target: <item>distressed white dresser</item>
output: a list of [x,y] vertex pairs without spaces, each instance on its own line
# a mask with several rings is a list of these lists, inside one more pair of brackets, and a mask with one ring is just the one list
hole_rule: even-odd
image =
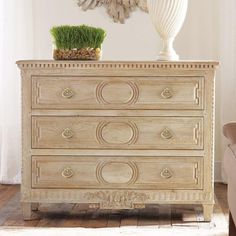
[[89,203],[92,208],[118,209],[141,208],[148,204],[202,204],[205,220],[210,221],[214,202],[213,179],[214,143],[214,84],[215,70],[218,63],[214,62],[109,62],[39,61],[17,61],[22,74],[23,150],[21,195],[24,219],[28,220],[33,218],[38,203]]

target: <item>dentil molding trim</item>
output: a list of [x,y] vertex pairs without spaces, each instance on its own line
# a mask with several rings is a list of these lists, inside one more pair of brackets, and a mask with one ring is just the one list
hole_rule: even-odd
[[94,61],[89,62],[79,61],[56,61],[50,60],[46,61],[40,60],[33,63],[30,61],[18,61],[17,64],[19,68],[24,69],[24,68],[29,69],[40,69],[40,68],[44,69],[59,68],[57,69],[63,68],[76,69],[74,68],[85,69],[92,69],[90,68],[99,69],[155,69],[191,69],[195,70],[202,69],[214,69],[219,64],[218,62],[210,61],[193,62],[189,61],[169,62],[164,62],[146,61],[142,62],[128,61],[124,62],[102,61],[98,61],[100,62]]

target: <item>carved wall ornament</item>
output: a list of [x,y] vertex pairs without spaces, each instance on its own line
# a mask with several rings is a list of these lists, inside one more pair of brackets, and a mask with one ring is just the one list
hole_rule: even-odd
[[130,14],[131,11],[135,10],[136,7],[138,7],[142,10],[146,12],[148,11],[147,8],[147,0],[78,0],[78,5],[85,11],[89,9],[93,9],[95,8],[103,5],[107,10],[108,15],[112,18],[113,18],[114,22],[118,22],[123,23],[125,22],[125,19],[129,18]]

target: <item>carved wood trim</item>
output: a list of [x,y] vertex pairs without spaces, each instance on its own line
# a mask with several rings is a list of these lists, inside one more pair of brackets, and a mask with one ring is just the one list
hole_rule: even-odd
[[33,139],[32,142],[33,140],[35,141],[31,144],[33,148],[33,145],[40,142],[41,138],[41,127],[38,121],[39,120],[32,120],[32,128],[34,129],[35,135],[31,138]]
[[98,191],[96,192],[91,192],[85,193],[84,197],[89,201],[99,201],[100,203],[100,207],[103,208],[113,208],[111,209],[118,208],[133,208],[133,202],[138,202],[142,203],[146,201],[150,198],[149,194],[143,193],[139,193],[132,191],[115,191],[111,192],[107,191]]
[[198,122],[195,127],[193,131],[194,132],[193,139],[196,145],[199,145],[200,141],[201,135],[199,135],[200,131],[200,122]]
[[97,62],[69,62],[65,61],[61,62],[55,61],[34,61],[32,64],[32,61],[18,61],[17,64],[21,69],[48,69],[46,68],[63,69],[65,68],[70,69],[77,69],[75,68],[84,69],[148,69],[146,70],[153,69],[182,69],[197,70],[214,69],[219,64],[216,62],[180,62],[152,62],[154,61],[146,62],[107,62],[103,61]]
[[[136,143],[139,135],[139,131],[137,126],[134,122],[128,121],[130,122],[102,122],[98,124],[96,131],[96,138],[99,144],[100,143],[102,145],[131,145]],[[106,140],[105,139],[103,136],[103,128],[104,128],[108,125],[113,123],[117,123],[126,124],[132,131],[132,135],[128,141],[119,144],[115,143],[111,143]]]
[[138,175],[138,169],[137,165],[133,162],[124,162],[117,160],[119,161],[111,161],[99,163],[96,170],[96,177],[99,183],[107,185],[111,184],[115,184],[114,183],[110,183],[105,180],[102,174],[103,168],[107,165],[115,163],[125,164],[129,166],[132,172],[132,175],[128,182],[123,183],[119,183],[119,185],[123,185],[122,184],[126,185],[133,184],[137,181]]
[[195,88],[194,94],[195,96],[195,104],[198,104],[198,106],[200,101],[199,90],[200,88],[199,83],[196,83]]
[[39,81],[38,83],[37,81],[35,85],[36,91],[36,95],[32,97],[35,98],[35,103],[38,104],[40,103],[40,94],[41,90],[40,92],[41,88]]
[[35,181],[36,185],[39,181],[40,177],[40,163],[36,161],[34,163],[36,171]]
[[199,179],[200,169],[197,162],[196,164],[195,162],[195,177],[194,175],[195,179],[195,183],[198,184]]
[[[215,79],[211,78],[208,79],[211,79],[211,104],[210,108],[212,113],[210,118],[211,122],[211,136],[210,140],[211,140],[210,152],[211,158],[210,157],[211,179],[211,183],[213,186],[214,180],[214,156],[215,152],[214,148],[215,136],[215,92],[216,88],[215,83]],[[215,76],[215,71],[213,76]]]
[[[131,96],[126,102],[120,103],[114,103],[120,105],[126,105],[135,104],[137,102],[139,95],[139,91],[138,87],[135,82],[131,81],[126,82],[124,81],[118,83],[122,83],[128,85],[132,91],[132,95]],[[106,100],[103,96],[103,91],[104,87],[110,84],[116,83],[118,82],[104,81],[100,83],[99,84],[96,89],[96,98],[99,103],[104,104],[115,104],[107,101]]]
[[[154,203],[182,202],[202,202],[207,203],[205,202],[212,203],[214,200],[214,192],[194,191],[177,191],[163,190],[159,191],[151,190],[149,194],[146,194],[147,190],[141,191],[131,191],[138,194],[138,196],[144,196],[141,194],[145,194],[145,199],[142,203],[150,204]],[[33,189],[33,190],[22,191],[22,201],[27,201],[30,199],[35,201],[39,201],[43,199],[44,202],[59,202],[63,201],[67,198],[67,202],[72,202],[85,203],[90,201],[89,199],[94,198],[93,202],[99,201],[94,197],[98,197],[97,194],[98,191],[88,191],[90,192],[79,190],[69,190],[65,191],[57,190],[37,190]],[[101,193],[105,192],[105,197],[116,193],[113,192],[125,192],[122,190],[118,191],[107,190],[103,190],[105,191],[100,190]],[[132,202],[135,202],[133,198]],[[102,196],[101,200],[104,198]],[[130,191],[125,191],[128,192]]]

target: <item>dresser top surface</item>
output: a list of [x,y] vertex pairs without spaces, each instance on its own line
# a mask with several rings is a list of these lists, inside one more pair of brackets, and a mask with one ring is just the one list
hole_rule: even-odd
[[201,69],[199,70],[206,69],[215,69],[220,63],[216,61],[101,61],[66,61],[44,60],[22,60],[16,62],[19,68],[24,69],[39,69],[62,68],[68,68],[75,69],[73,68],[88,69],[86,68],[93,69],[113,69],[117,68],[124,69],[192,69],[196,70]]

